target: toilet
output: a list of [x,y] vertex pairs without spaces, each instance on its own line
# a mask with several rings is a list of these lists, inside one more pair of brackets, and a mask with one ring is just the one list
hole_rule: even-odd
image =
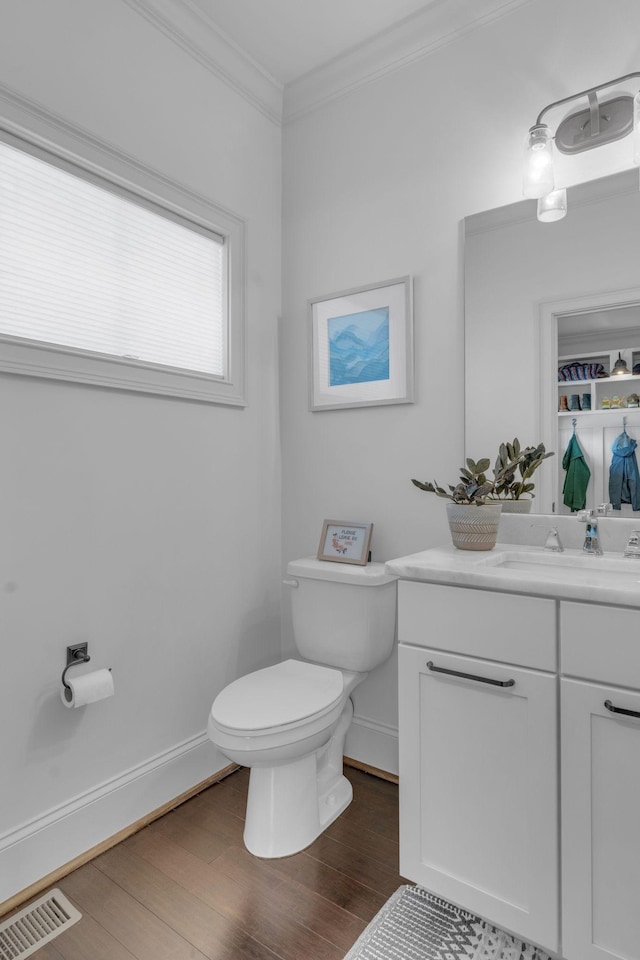
[[277,858],[291,855],[307,847],[352,801],[352,788],[342,771],[344,740],[354,712],[350,695],[372,670],[390,657],[394,646],[396,609],[396,578],[386,573],[382,562],[363,566],[306,558],[288,563],[286,584],[291,593],[293,632],[300,659],[290,659],[239,678],[221,691],[213,702],[208,721],[208,736],[226,758],[250,769],[244,840],[248,851],[261,858]]

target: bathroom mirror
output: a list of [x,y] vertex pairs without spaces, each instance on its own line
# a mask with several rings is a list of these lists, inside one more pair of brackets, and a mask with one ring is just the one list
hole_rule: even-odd
[[[569,356],[577,360],[599,352],[612,364],[620,349],[630,363],[640,350],[640,192],[637,168],[568,189],[567,218],[554,223],[540,223],[536,217],[536,202],[528,200],[465,218],[465,455],[495,458],[500,442],[518,437],[523,445],[541,442],[556,453],[537,471],[533,513],[569,512],[562,503],[562,459],[574,411],[559,415],[558,365]],[[592,411],[576,415],[576,430],[589,448],[589,457],[596,449],[605,468],[589,487],[587,507],[607,500],[607,445],[614,434],[622,432],[623,415],[638,425],[634,435],[640,441],[640,410],[602,409],[603,400],[623,392],[623,380],[612,383],[599,385]],[[592,385],[579,383],[565,393],[582,397]],[[640,391],[640,381],[625,380],[624,392]],[[624,509],[618,516],[635,515]]]

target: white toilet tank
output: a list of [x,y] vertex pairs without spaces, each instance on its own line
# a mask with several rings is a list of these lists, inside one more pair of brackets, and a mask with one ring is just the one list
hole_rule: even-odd
[[384,662],[391,655],[395,637],[397,578],[386,573],[382,562],[374,562],[363,566],[306,558],[288,563],[287,574],[296,585],[292,584],[291,595],[293,626],[296,645],[301,655],[311,661],[352,671],[367,672]]

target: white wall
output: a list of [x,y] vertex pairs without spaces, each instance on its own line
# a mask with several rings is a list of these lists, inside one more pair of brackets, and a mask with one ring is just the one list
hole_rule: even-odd
[[[281,327],[281,391],[283,451],[283,559],[315,552],[323,517],[370,520],[375,522],[373,553],[378,560],[422,550],[447,538],[442,501],[412,488],[410,477],[454,480],[463,454],[463,337],[460,221],[469,214],[520,200],[523,141],[527,130],[546,104],[639,68],[637,54],[640,8],[633,0],[611,0],[604,18],[598,0],[532,0],[420,60],[354,90],[290,124],[284,133],[283,320]],[[409,273],[414,274],[417,401],[412,405],[308,413],[307,404],[307,299]],[[356,719],[346,752],[388,769],[396,720],[395,663],[390,660],[356,692]],[[576,181],[610,172],[598,151],[576,164]],[[470,435],[468,454],[479,456]]]
[[[280,659],[280,544],[279,437],[277,415],[277,319],[280,296],[281,129],[124,3],[96,0],[19,0],[3,6],[0,39],[0,85],[246,219],[248,242],[248,406],[244,410],[6,375],[0,375],[0,634],[2,638],[0,841],[0,902],[226,765],[205,738],[207,715],[217,690],[238,675]],[[112,666],[116,690],[114,699],[72,712],[61,705],[59,691],[66,644],[86,640],[94,666]]]

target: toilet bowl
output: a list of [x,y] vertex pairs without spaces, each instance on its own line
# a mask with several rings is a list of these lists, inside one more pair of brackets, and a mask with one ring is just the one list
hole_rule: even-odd
[[341,772],[344,739],[354,710],[348,695],[366,675],[294,660],[288,660],[240,678],[226,688],[213,703],[208,724],[208,735],[224,755],[234,762],[251,768],[244,837],[246,848],[256,856],[267,858],[287,856],[308,846],[348,805],[352,798],[351,785]]
[[239,678],[223,689],[213,702],[208,721],[208,736],[226,758],[251,769],[243,840],[248,850],[258,857],[275,858],[290,855],[308,846],[352,801],[352,787],[342,772],[344,741],[354,713],[350,695],[371,669],[389,657],[394,642],[396,579],[384,573],[384,564],[369,564],[367,568],[336,569],[339,565],[310,558],[290,563],[286,572],[296,578],[285,581],[291,589],[294,632],[298,649],[307,659],[290,659]]

